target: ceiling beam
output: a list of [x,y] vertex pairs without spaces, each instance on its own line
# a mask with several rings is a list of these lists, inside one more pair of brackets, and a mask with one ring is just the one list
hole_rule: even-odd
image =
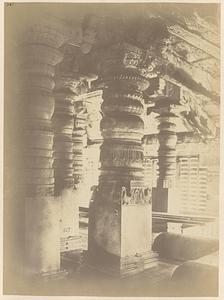
[[180,26],[178,25],[171,25],[173,26],[169,26],[168,29],[169,33],[173,35],[178,37],[186,42],[191,45],[192,45],[197,48],[214,57],[219,60],[220,58],[220,49],[214,45],[210,43],[206,40],[197,35],[186,30]]

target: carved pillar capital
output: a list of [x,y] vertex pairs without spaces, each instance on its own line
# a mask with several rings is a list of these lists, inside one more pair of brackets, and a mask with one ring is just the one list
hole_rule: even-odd
[[155,77],[154,69],[153,58],[148,51],[140,48],[131,44],[123,42],[124,43],[118,43],[108,47],[100,59],[100,66],[99,71],[101,75],[106,81],[110,79],[110,76],[107,75],[116,76],[120,76],[113,79],[117,78],[117,80],[123,80],[123,82],[127,84],[131,84],[138,89],[142,91],[148,87],[149,83],[147,80],[142,80],[142,77],[147,78]]

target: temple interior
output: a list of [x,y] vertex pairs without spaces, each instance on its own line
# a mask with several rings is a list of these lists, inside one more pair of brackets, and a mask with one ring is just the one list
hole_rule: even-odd
[[9,295],[133,296],[218,296],[219,220],[220,67],[220,43],[219,4],[137,3],[133,4],[23,3],[5,4],[5,86],[4,117],[4,270],[3,292]]

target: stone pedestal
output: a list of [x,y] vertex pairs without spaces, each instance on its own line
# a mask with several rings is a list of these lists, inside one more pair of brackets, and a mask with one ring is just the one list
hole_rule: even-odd
[[111,275],[122,276],[126,276],[138,273],[150,267],[154,266],[157,260],[157,256],[151,251],[152,237],[152,224],[151,205],[150,201],[151,195],[148,189],[132,187],[129,197],[125,188],[120,188],[120,193],[116,192],[116,186],[112,192],[116,198],[115,200],[110,194],[113,187],[103,191],[95,191],[94,200],[90,205],[89,214],[89,232],[88,249],[87,264],[91,267]]
[[101,122],[101,131],[103,139],[100,156],[101,168],[99,179],[99,184],[95,191],[89,210],[89,229],[87,263],[90,266],[107,273],[118,276],[125,276],[137,273],[153,265],[155,258],[151,251],[151,239],[152,235],[151,222],[151,190],[144,185],[143,158],[143,149],[141,142],[144,126],[141,116],[144,110],[144,102],[143,91],[149,86],[149,81],[142,75],[141,68],[144,64],[144,51],[130,45],[114,45],[106,55],[106,59],[102,63],[102,75],[107,87],[103,92],[103,101],[102,106],[103,118]]

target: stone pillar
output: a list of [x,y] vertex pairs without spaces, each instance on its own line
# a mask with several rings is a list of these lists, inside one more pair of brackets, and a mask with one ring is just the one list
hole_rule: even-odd
[[61,207],[61,215],[60,219],[61,225],[60,248],[60,252],[67,252],[81,248],[79,232],[79,222],[78,199],[75,189],[74,170],[75,157],[73,149],[74,145],[73,139],[74,121],[74,102],[77,96],[77,87],[80,83],[80,81],[74,73],[63,72],[63,67],[60,66],[60,70],[59,70],[55,80],[56,82],[54,96],[55,94],[55,110],[53,120],[55,135],[54,139],[55,159],[54,163],[55,175],[55,195],[60,199]]
[[87,113],[84,101],[83,96],[79,96],[74,103],[74,107],[75,115],[74,122],[73,139],[74,145],[73,149],[74,155],[74,167],[73,172],[74,180],[77,190],[83,181],[84,171],[84,156],[83,158],[84,149],[85,145],[86,147],[87,141],[86,129],[87,125]]
[[24,218],[25,222],[25,243],[24,260],[25,272],[29,275],[41,275],[45,276],[58,274],[60,267],[60,238],[59,233],[60,205],[59,199],[54,197],[54,182],[55,184],[53,165],[53,140],[54,136],[52,128],[52,118],[55,106],[54,96],[53,95],[55,66],[62,60],[63,56],[58,49],[64,42],[65,37],[63,32],[51,25],[41,25],[32,27],[24,36],[25,41],[21,50],[22,60],[21,71],[23,79],[21,89],[24,111],[24,129],[23,172],[20,174],[24,182],[25,194],[24,200],[25,214]]
[[79,206],[89,207],[89,204],[92,192],[92,186],[97,184],[94,182],[98,181],[98,176],[95,178],[91,178],[91,174],[92,170],[88,164],[93,159],[99,163],[99,145],[97,145],[102,138],[100,132],[100,121],[102,117],[100,112],[101,108],[102,96],[102,89],[97,91],[89,92],[81,95],[76,98],[76,102],[74,103],[75,111],[75,124],[73,133],[75,158],[74,159],[74,174],[76,187],[79,194]]
[[158,118],[158,131],[159,129],[158,138],[159,143],[158,156],[158,173],[157,188],[153,188],[153,211],[166,212],[178,212],[178,193],[176,187],[176,146],[177,142],[176,123],[180,113],[184,108],[175,100],[169,97],[162,97],[156,101],[153,111],[158,113],[157,120]]
[[102,64],[102,76],[107,86],[103,92],[103,102],[102,106],[103,118],[101,122],[101,131],[103,139],[100,158],[101,166],[101,173],[99,179],[99,184],[95,191],[89,212],[89,233],[87,261],[89,265],[101,271],[119,276],[124,276],[140,272],[152,265],[151,244],[151,191],[144,184],[143,159],[143,148],[140,142],[143,136],[144,124],[141,117],[144,110],[144,100],[143,91],[149,86],[149,81],[143,76],[138,68],[143,62],[144,53],[140,48],[125,44],[112,47],[108,52]]

